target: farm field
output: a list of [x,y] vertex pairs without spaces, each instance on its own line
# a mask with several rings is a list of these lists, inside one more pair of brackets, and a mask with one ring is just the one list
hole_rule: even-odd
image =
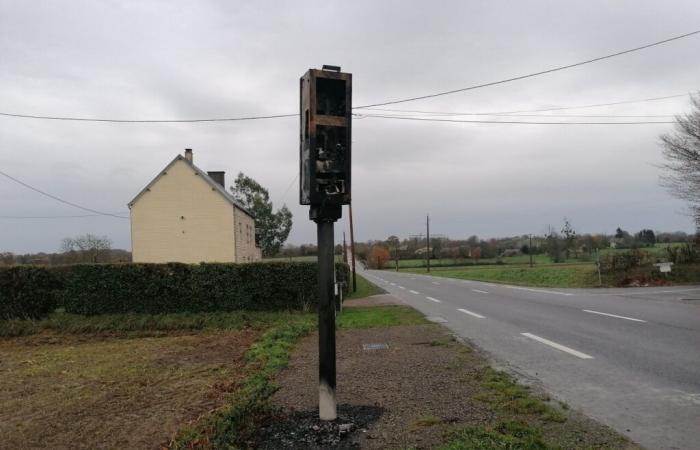
[[168,445],[180,426],[221,405],[224,397],[245,376],[243,356],[259,333],[252,330],[242,330],[174,336],[130,338],[40,335],[0,341],[0,352],[3,356],[0,368],[0,432],[3,448],[91,449],[96,448],[157,448]]
[[[598,285],[596,266],[590,262],[583,264],[570,264],[542,265],[531,268],[527,266],[507,266],[503,265],[447,268],[432,268],[430,275],[471,280],[513,284],[526,286],[557,287],[563,288],[570,287],[594,287]],[[413,269],[409,272],[425,274],[426,269]]]

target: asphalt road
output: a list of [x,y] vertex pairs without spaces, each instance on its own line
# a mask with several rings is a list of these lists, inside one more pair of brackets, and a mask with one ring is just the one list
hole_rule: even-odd
[[528,288],[388,271],[360,271],[366,277],[409,305],[440,322],[460,336],[490,354],[495,363],[518,373],[523,381],[538,385],[555,398],[612,427],[641,445],[651,449],[700,449],[700,285],[668,288],[572,289]]

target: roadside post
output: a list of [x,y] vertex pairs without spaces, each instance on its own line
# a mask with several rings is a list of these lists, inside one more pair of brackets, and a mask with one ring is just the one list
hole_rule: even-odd
[[342,205],[351,205],[351,138],[352,74],[340,72],[340,67],[324,65],[322,70],[310,69],[300,78],[300,205],[310,205],[309,218],[317,224],[319,316],[319,416],[321,420],[333,420],[337,418],[336,389],[335,291],[334,242],[334,223],[342,217]]

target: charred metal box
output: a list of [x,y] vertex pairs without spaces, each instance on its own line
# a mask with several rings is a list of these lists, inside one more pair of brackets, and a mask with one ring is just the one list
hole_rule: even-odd
[[327,206],[331,207],[349,204],[351,199],[351,138],[352,74],[342,73],[338,67],[331,70],[309,69],[300,81],[300,204],[323,207]]

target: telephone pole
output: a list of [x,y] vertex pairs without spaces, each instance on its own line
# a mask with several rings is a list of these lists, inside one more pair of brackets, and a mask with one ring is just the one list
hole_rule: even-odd
[[530,267],[532,268],[533,267],[533,263],[532,244],[532,234],[530,234],[529,237],[529,245],[528,250]]
[[427,272],[430,272],[430,244],[429,219],[429,215],[427,215],[426,218],[426,226],[427,246],[427,253],[426,251],[427,257]]
[[343,262],[347,264],[348,262],[347,248],[346,239],[346,235],[344,230],[343,232]]
[[350,236],[350,241],[352,269],[352,284],[353,292],[357,292],[356,273],[356,257],[355,248],[354,231],[353,220],[352,205],[351,203],[348,205],[349,209],[349,214]]

